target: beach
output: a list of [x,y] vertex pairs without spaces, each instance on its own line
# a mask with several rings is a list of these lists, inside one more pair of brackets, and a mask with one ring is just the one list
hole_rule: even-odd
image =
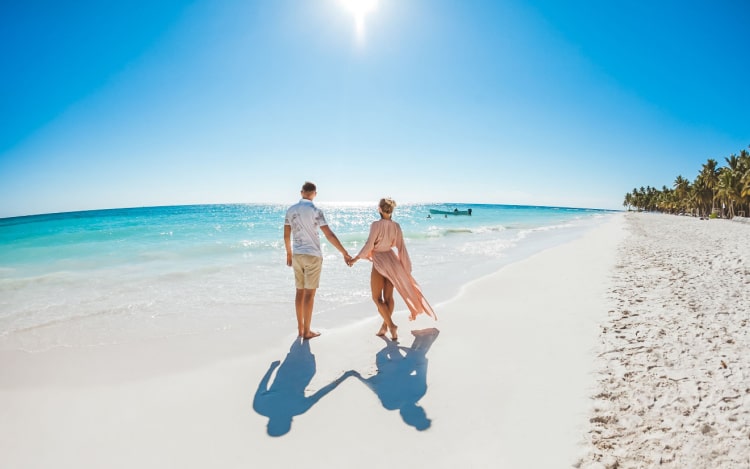
[[669,467],[744,467],[749,454],[747,378],[748,260],[744,251],[749,226],[728,221],[630,213],[615,215],[571,241],[553,246],[464,285],[456,296],[434,305],[439,321],[421,316],[411,323],[397,305],[398,344],[374,335],[380,324],[373,318],[324,331],[321,337],[302,343],[291,334],[258,349],[238,330],[96,347],[60,348],[33,353],[3,350],[0,354],[0,453],[6,467],[294,467],[506,467],[519,468],[582,467]]

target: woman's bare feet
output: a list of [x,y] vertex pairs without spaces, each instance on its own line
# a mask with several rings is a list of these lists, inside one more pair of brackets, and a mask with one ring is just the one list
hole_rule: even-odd
[[387,324],[384,322],[380,328],[376,336],[382,337],[385,336],[386,333],[388,329]]
[[388,328],[391,334],[391,338],[393,341],[397,341],[398,339],[397,330],[398,328],[399,327],[394,324],[393,326],[389,326]]
[[319,332],[314,331],[310,331],[310,332],[304,335],[303,334],[303,339],[307,340],[310,339],[317,337],[321,335]]

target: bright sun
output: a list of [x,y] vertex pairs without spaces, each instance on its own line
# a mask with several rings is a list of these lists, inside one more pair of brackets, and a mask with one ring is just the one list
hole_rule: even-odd
[[357,38],[361,40],[364,36],[364,23],[366,15],[370,13],[376,9],[378,4],[378,0],[340,0],[344,7],[351,12],[355,20],[355,26]]

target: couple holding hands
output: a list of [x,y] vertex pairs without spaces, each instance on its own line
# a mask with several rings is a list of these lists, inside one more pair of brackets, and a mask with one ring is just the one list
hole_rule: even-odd
[[326,222],[323,212],[312,203],[317,193],[315,184],[306,181],[301,190],[301,200],[287,210],[284,226],[284,238],[288,265],[294,268],[296,290],[295,305],[299,336],[304,339],[311,339],[321,334],[310,329],[314,300],[319,283],[323,259],[318,232],[319,228],[328,240],[344,257],[345,261],[350,267],[360,259],[366,259],[372,261],[371,284],[372,298],[383,321],[377,335],[382,336],[389,332],[392,340],[398,340],[397,328],[392,319],[394,305],[393,288],[401,295],[409,310],[411,321],[419,314],[424,313],[436,319],[435,313],[423,295],[417,283],[411,275],[411,263],[400,226],[391,219],[396,202],[389,198],[380,199],[378,210],[382,219],[372,223],[367,241],[356,256],[351,257]]

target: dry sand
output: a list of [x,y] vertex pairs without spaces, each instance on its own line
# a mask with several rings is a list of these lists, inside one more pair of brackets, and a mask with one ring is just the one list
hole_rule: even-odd
[[750,468],[750,336],[748,330],[750,315],[750,225],[723,220],[701,220],[696,218],[632,213],[626,216],[628,239],[620,246],[610,294],[612,307],[601,327],[599,352],[596,362],[597,382],[585,456],[578,463],[579,467],[635,468],[656,467],[691,468]]

